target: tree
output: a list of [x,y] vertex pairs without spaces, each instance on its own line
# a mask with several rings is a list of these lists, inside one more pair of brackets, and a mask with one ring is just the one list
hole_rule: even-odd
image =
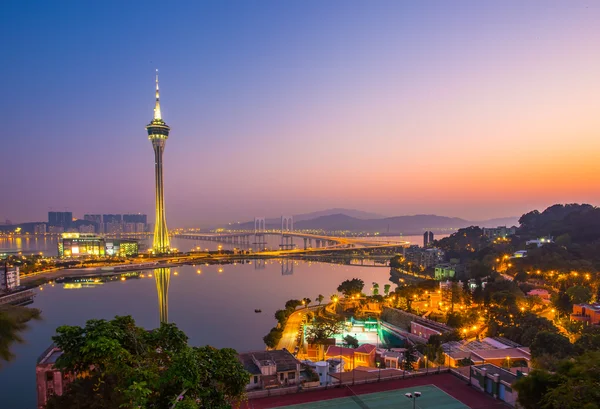
[[384,293],[386,297],[388,296],[391,288],[391,285],[389,284],[385,284],[384,287]]
[[[341,332],[342,328],[342,322],[335,320],[329,320],[322,317],[316,317],[311,326],[308,327],[306,331],[306,337],[313,343],[321,347],[321,348],[336,334]],[[319,358],[321,355],[319,353]]]
[[305,307],[309,307],[307,306],[313,301],[309,298],[303,298],[302,303]]
[[416,350],[415,346],[413,344],[409,344],[407,347],[405,353],[404,351],[403,368],[405,370],[412,370],[414,369],[414,365],[417,361]]
[[28,322],[33,319],[40,319],[40,311],[36,309],[10,306],[2,306],[0,309],[0,368],[2,361],[10,361],[14,359],[14,355],[11,351],[11,346],[15,343],[24,343],[21,333],[28,329]]
[[372,294],[375,295],[379,295],[379,284],[375,282],[373,282],[372,285]]
[[266,346],[270,348],[276,348],[283,335],[283,330],[279,328],[273,327],[268,334],[263,337],[263,340]]
[[274,315],[276,319],[279,323],[281,327],[284,327],[290,314],[289,310],[277,310]]
[[288,300],[285,304],[285,307],[286,309],[294,311],[298,306],[302,305],[302,302],[300,300],[294,299],[290,299],[292,300]]
[[566,293],[570,298],[572,304],[577,304],[588,303],[592,298],[592,291],[589,287],[579,286],[574,286],[567,289]]
[[355,336],[348,335],[343,338],[345,344],[346,344],[350,347],[355,349],[358,348],[359,344],[357,338],[353,337]]
[[316,299],[318,302],[320,306],[325,297],[321,294],[319,294]]
[[574,359],[567,359],[563,361],[554,375],[558,382],[550,386],[541,401],[543,409],[560,409],[564,408],[575,409],[598,409],[600,400],[600,388],[598,388],[598,379],[600,379],[600,351],[591,351]]
[[364,287],[364,283],[362,279],[354,278],[353,279],[344,281],[338,286],[337,291],[344,294],[347,297],[361,293]]
[[565,358],[573,354],[574,350],[573,346],[567,337],[556,333],[543,331],[538,332],[530,346],[531,354],[534,359],[543,355],[551,355],[559,359]]
[[53,340],[63,352],[54,365],[65,374],[76,375],[64,394],[50,398],[47,409],[69,408],[94,409],[170,407],[181,408],[228,408],[243,397],[249,376],[238,359],[236,351],[228,348],[218,349],[209,346],[201,347],[190,347],[187,343],[188,337],[173,324],[161,324],[160,328],[150,331],[136,326],[134,320],[128,317],[116,317],[112,321],[100,320],[89,320],[84,327],[70,326],[60,326]]
[[556,386],[559,380],[553,375],[548,372],[541,370],[534,370],[526,376],[519,378],[513,386],[518,393],[518,403],[525,409],[539,409],[541,401],[548,390]]
[[569,296],[566,292],[561,289],[558,293],[552,296],[551,300],[552,304],[557,311],[561,314],[566,315],[570,314],[572,310],[572,304],[571,300]]

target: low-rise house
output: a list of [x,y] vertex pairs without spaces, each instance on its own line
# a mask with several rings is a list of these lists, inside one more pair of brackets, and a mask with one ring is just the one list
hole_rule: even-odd
[[595,303],[593,304],[577,304],[573,305],[573,312],[570,316],[572,321],[579,321],[588,324],[596,325],[600,325],[600,303]]
[[475,365],[470,368],[470,381],[471,385],[483,392],[492,396],[514,407],[517,399],[517,392],[512,386],[520,375],[519,372],[515,373],[506,369],[490,364],[485,364],[481,365]]
[[404,361],[404,352],[407,350],[404,348],[399,348],[390,351],[386,351],[381,354],[381,360],[383,360],[385,368],[398,369],[402,366],[402,362]]
[[296,384],[300,382],[300,363],[288,350],[279,350],[261,351],[242,353],[237,356],[244,367],[250,374],[249,382],[246,387],[247,390],[258,389],[266,389]]
[[547,290],[543,289],[533,289],[527,293],[527,296],[531,297],[535,296],[539,297],[543,300],[545,301],[549,301],[551,296],[549,292]]
[[326,352],[325,357],[326,360],[331,359],[344,359],[344,366],[345,370],[351,370],[358,366],[375,367],[376,346],[369,344],[364,344],[355,349],[337,346],[329,346]]
[[443,344],[442,347],[445,357],[445,365],[452,367],[458,367],[463,365],[464,360],[468,358],[473,364],[492,364],[501,366],[504,364],[514,365],[520,363],[524,367],[528,367],[531,360],[531,354],[529,348],[521,346],[510,341],[499,338],[486,338],[481,341],[454,341]]
[[419,318],[411,321],[411,333],[420,337],[427,340],[433,335],[440,335],[444,333],[453,331],[453,328],[441,323],[430,320]]

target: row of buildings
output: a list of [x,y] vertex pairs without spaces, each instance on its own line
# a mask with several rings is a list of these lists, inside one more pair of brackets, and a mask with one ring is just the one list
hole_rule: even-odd
[[143,214],[85,214],[83,219],[74,219],[71,212],[48,212],[48,223],[38,223],[33,226],[33,234],[59,234],[67,232],[106,234],[137,233],[145,233],[151,230],[147,222],[147,215]]

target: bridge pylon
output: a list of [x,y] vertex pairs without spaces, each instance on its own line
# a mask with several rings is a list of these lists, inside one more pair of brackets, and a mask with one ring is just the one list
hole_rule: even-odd
[[254,232],[255,240],[253,244],[258,251],[262,251],[267,245],[265,237],[266,229],[266,217],[254,217]]
[[280,249],[294,249],[295,245],[293,242],[293,238],[292,234],[294,230],[293,225],[293,216],[285,216],[281,215],[281,240]]

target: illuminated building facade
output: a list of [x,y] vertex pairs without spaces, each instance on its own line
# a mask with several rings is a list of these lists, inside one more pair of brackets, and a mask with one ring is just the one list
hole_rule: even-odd
[[117,256],[124,257],[137,256],[139,249],[139,245],[136,240],[118,239],[108,239],[94,234],[86,233],[64,233],[58,243],[58,253],[60,258],[94,257]]
[[156,96],[154,112],[154,118],[151,123],[146,126],[148,136],[152,143],[155,159],[155,204],[156,210],[154,234],[153,245],[153,250],[155,254],[161,254],[168,253],[170,249],[170,245],[166,220],[164,202],[163,177],[163,154],[166,142],[168,138],[170,129],[162,118],[161,115],[159,96],[158,69],[156,77]]

